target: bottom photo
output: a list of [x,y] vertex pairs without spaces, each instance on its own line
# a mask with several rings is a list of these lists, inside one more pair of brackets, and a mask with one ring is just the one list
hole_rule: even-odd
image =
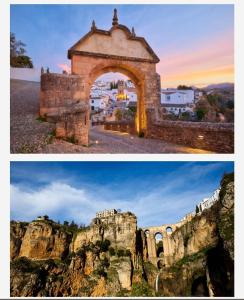
[[184,162],[180,161],[168,162],[83,162],[79,161],[65,162],[26,162],[11,162],[10,263],[10,297],[180,297],[194,296],[211,297],[234,297],[234,163],[226,161]]

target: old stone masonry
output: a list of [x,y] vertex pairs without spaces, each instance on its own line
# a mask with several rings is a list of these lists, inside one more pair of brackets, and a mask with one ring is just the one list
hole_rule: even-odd
[[55,122],[56,126],[56,137],[73,139],[77,143],[81,145],[89,145],[90,110],[89,101],[90,90],[92,85],[96,78],[105,73],[110,72],[119,72],[129,77],[134,83],[138,97],[136,122],[135,126],[137,132],[147,136],[150,125],[157,117],[158,110],[160,103],[160,76],[156,72],[156,64],[160,60],[143,37],[137,37],[134,28],[131,30],[125,26],[118,23],[117,10],[115,9],[111,28],[109,31],[98,29],[93,21],[90,31],[68,50],[68,58],[71,59],[71,74],[56,74],[48,72],[42,72],[41,79],[40,106],[40,115],[51,122]]

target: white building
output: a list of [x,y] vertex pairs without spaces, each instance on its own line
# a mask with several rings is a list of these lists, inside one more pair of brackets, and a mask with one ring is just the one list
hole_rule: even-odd
[[192,90],[177,90],[173,89],[171,90],[162,90],[161,93],[161,104],[192,104],[194,101],[194,91]]
[[161,106],[164,107],[167,113],[170,114],[178,115],[185,112],[193,113],[194,99],[194,91],[192,90],[178,90],[174,89],[170,90],[169,89],[165,90],[161,90]]
[[219,200],[219,195],[220,189],[216,189],[218,190],[215,190],[212,196],[208,198],[205,198],[198,204],[199,212],[205,211],[203,210],[210,208],[215,202]]
[[171,113],[177,115],[182,114],[180,113],[186,112],[193,113],[193,106],[190,106],[186,104],[162,104],[162,105],[165,109],[168,112],[166,113]]
[[96,218],[105,218],[111,216],[115,216],[113,215],[117,214],[117,210],[113,209],[109,209],[111,210],[107,210],[101,211],[96,213]]
[[96,98],[91,98],[90,101],[91,110],[93,111],[97,111],[105,109],[107,104],[106,105],[106,100],[103,98],[98,97]]

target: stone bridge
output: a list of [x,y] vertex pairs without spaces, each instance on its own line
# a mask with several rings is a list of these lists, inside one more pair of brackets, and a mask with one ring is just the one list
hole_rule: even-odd
[[[171,235],[176,229],[182,226],[185,222],[186,221],[181,221],[177,223],[159,226],[147,227],[143,228],[142,231],[144,232],[146,243],[148,256],[148,260],[152,263],[157,267],[159,267],[159,263],[160,264],[164,266],[168,266],[171,265],[172,257],[173,254],[172,239]],[[157,242],[156,237],[159,233],[162,237],[162,243],[163,247],[157,247]]]

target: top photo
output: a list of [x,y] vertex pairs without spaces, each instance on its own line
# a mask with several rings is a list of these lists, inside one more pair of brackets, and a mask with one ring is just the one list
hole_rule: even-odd
[[10,153],[72,153],[81,154],[144,153],[161,154],[168,153],[201,154],[234,153],[234,114],[235,110],[234,75],[234,4],[135,4],[131,5],[117,4],[77,4],[73,5],[55,4],[11,4],[10,10]]

